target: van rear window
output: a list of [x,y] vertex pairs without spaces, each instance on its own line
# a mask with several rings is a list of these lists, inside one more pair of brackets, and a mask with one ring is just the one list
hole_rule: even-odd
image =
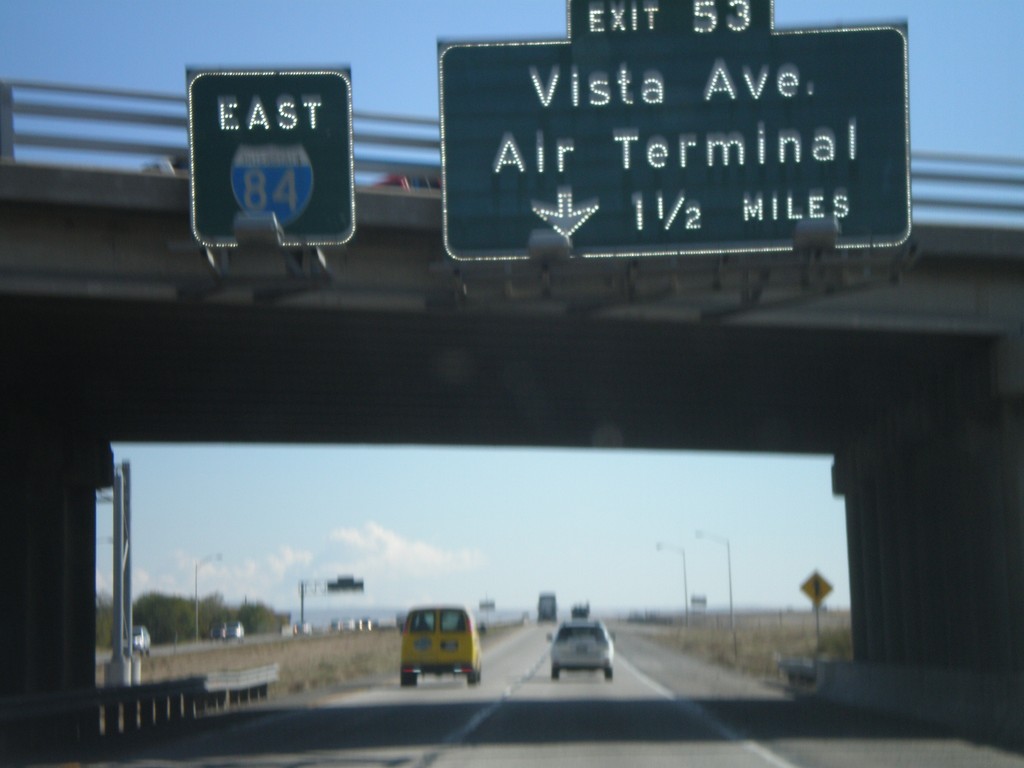
[[435,629],[435,613],[432,611],[419,611],[412,614],[409,620],[409,627],[411,632],[433,632]]
[[441,632],[464,632],[468,630],[468,624],[465,612],[458,610],[441,611]]

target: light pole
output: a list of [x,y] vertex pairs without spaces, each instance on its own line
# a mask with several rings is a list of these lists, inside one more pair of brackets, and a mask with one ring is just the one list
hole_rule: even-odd
[[738,659],[738,646],[735,622],[733,599],[732,579],[731,570],[731,552],[730,543],[728,538],[719,536],[698,530],[696,533],[696,538],[705,538],[725,545],[727,554],[728,580],[729,593],[730,623],[733,637],[734,653],[734,659]]
[[198,591],[198,573],[200,566],[215,560],[220,561],[222,557],[222,553],[217,553],[205,556],[201,559],[195,561],[195,579],[194,583],[195,597],[195,640],[198,644],[199,638],[199,624]]
[[667,550],[676,552],[681,555],[683,564],[684,590],[684,625],[688,627],[689,621],[689,596],[687,580],[686,554],[684,548],[670,545],[663,542],[659,542],[656,547],[657,551]]

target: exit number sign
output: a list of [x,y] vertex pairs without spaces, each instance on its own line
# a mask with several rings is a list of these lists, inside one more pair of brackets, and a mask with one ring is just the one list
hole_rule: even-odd
[[353,235],[355,226],[353,173],[351,83],[347,69],[323,71],[231,71],[201,72],[191,75],[188,88],[189,134],[191,157],[192,228],[195,238],[206,247],[229,247],[237,245],[234,229],[238,215],[268,219],[273,214],[282,233],[281,246],[292,247],[345,244]]
[[548,228],[570,239],[575,257],[636,257],[792,250],[795,226],[802,220],[834,219],[840,227],[839,249],[902,245],[910,235],[907,31],[899,26],[775,31],[773,0],[567,0],[568,40],[552,42],[443,44],[440,51],[441,129],[445,245],[452,258],[470,260],[524,258],[532,232]]

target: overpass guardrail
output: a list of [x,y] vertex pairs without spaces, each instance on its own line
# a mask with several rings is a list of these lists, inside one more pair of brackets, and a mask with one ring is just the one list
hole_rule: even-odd
[[[181,95],[0,79],[0,159],[9,162],[22,161],[184,174],[188,171],[187,102]],[[1024,227],[1024,158],[918,151],[911,154],[914,221],[997,224]],[[356,111],[353,117],[356,184],[373,184],[389,176],[437,179],[440,175],[439,123],[434,117],[413,117]]]
[[278,680],[278,664],[263,667],[132,686],[88,689],[0,698],[0,755],[53,747],[102,742],[164,729],[239,705],[266,699],[270,685]]
[[[128,170],[156,170],[188,172],[188,130],[187,101],[183,96],[137,91],[0,79],[0,158],[7,161],[18,160],[75,165],[89,165]],[[370,183],[382,176],[439,176],[439,128],[437,119],[362,112],[353,114],[356,182]]]

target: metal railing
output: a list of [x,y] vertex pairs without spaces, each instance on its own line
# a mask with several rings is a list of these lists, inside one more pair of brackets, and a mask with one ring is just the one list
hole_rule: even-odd
[[240,705],[267,699],[269,686],[278,680],[278,664],[262,667],[132,686],[86,689],[0,698],[0,754],[32,753],[41,749],[58,750],[71,746],[159,731]]
[[[110,168],[188,172],[187,103],[183,96],[136,91],[75,86],[17,80],[0,80],[0,158],[11,162],[20,160],[75,165],[99,165]],[[1001,223],[1024,227],[1024,158],[998,157],[921,151],[912,153],[913,208],[915,220]],[[356,112],[353,119],[356,183],[373,183],[386,175],[440,177],[439,128],[435,118]]]
[[913,206],[916,217],[923,213],[969,219],[980,216],[1003,217],[1020,225],[1024,219],[1024,158],[967,155],[921,151],[912,153]]
[[[98,165],[118,169],[186,171],[188,162],[188,123],[186,99],[181,96],[137,91],[94,88],[15,80],[0,80],[0,158],[75,165]],[[359,181],[382,175],[439,176],[439,131],[436,119],[358,112],[353,114],[355,169]]]

